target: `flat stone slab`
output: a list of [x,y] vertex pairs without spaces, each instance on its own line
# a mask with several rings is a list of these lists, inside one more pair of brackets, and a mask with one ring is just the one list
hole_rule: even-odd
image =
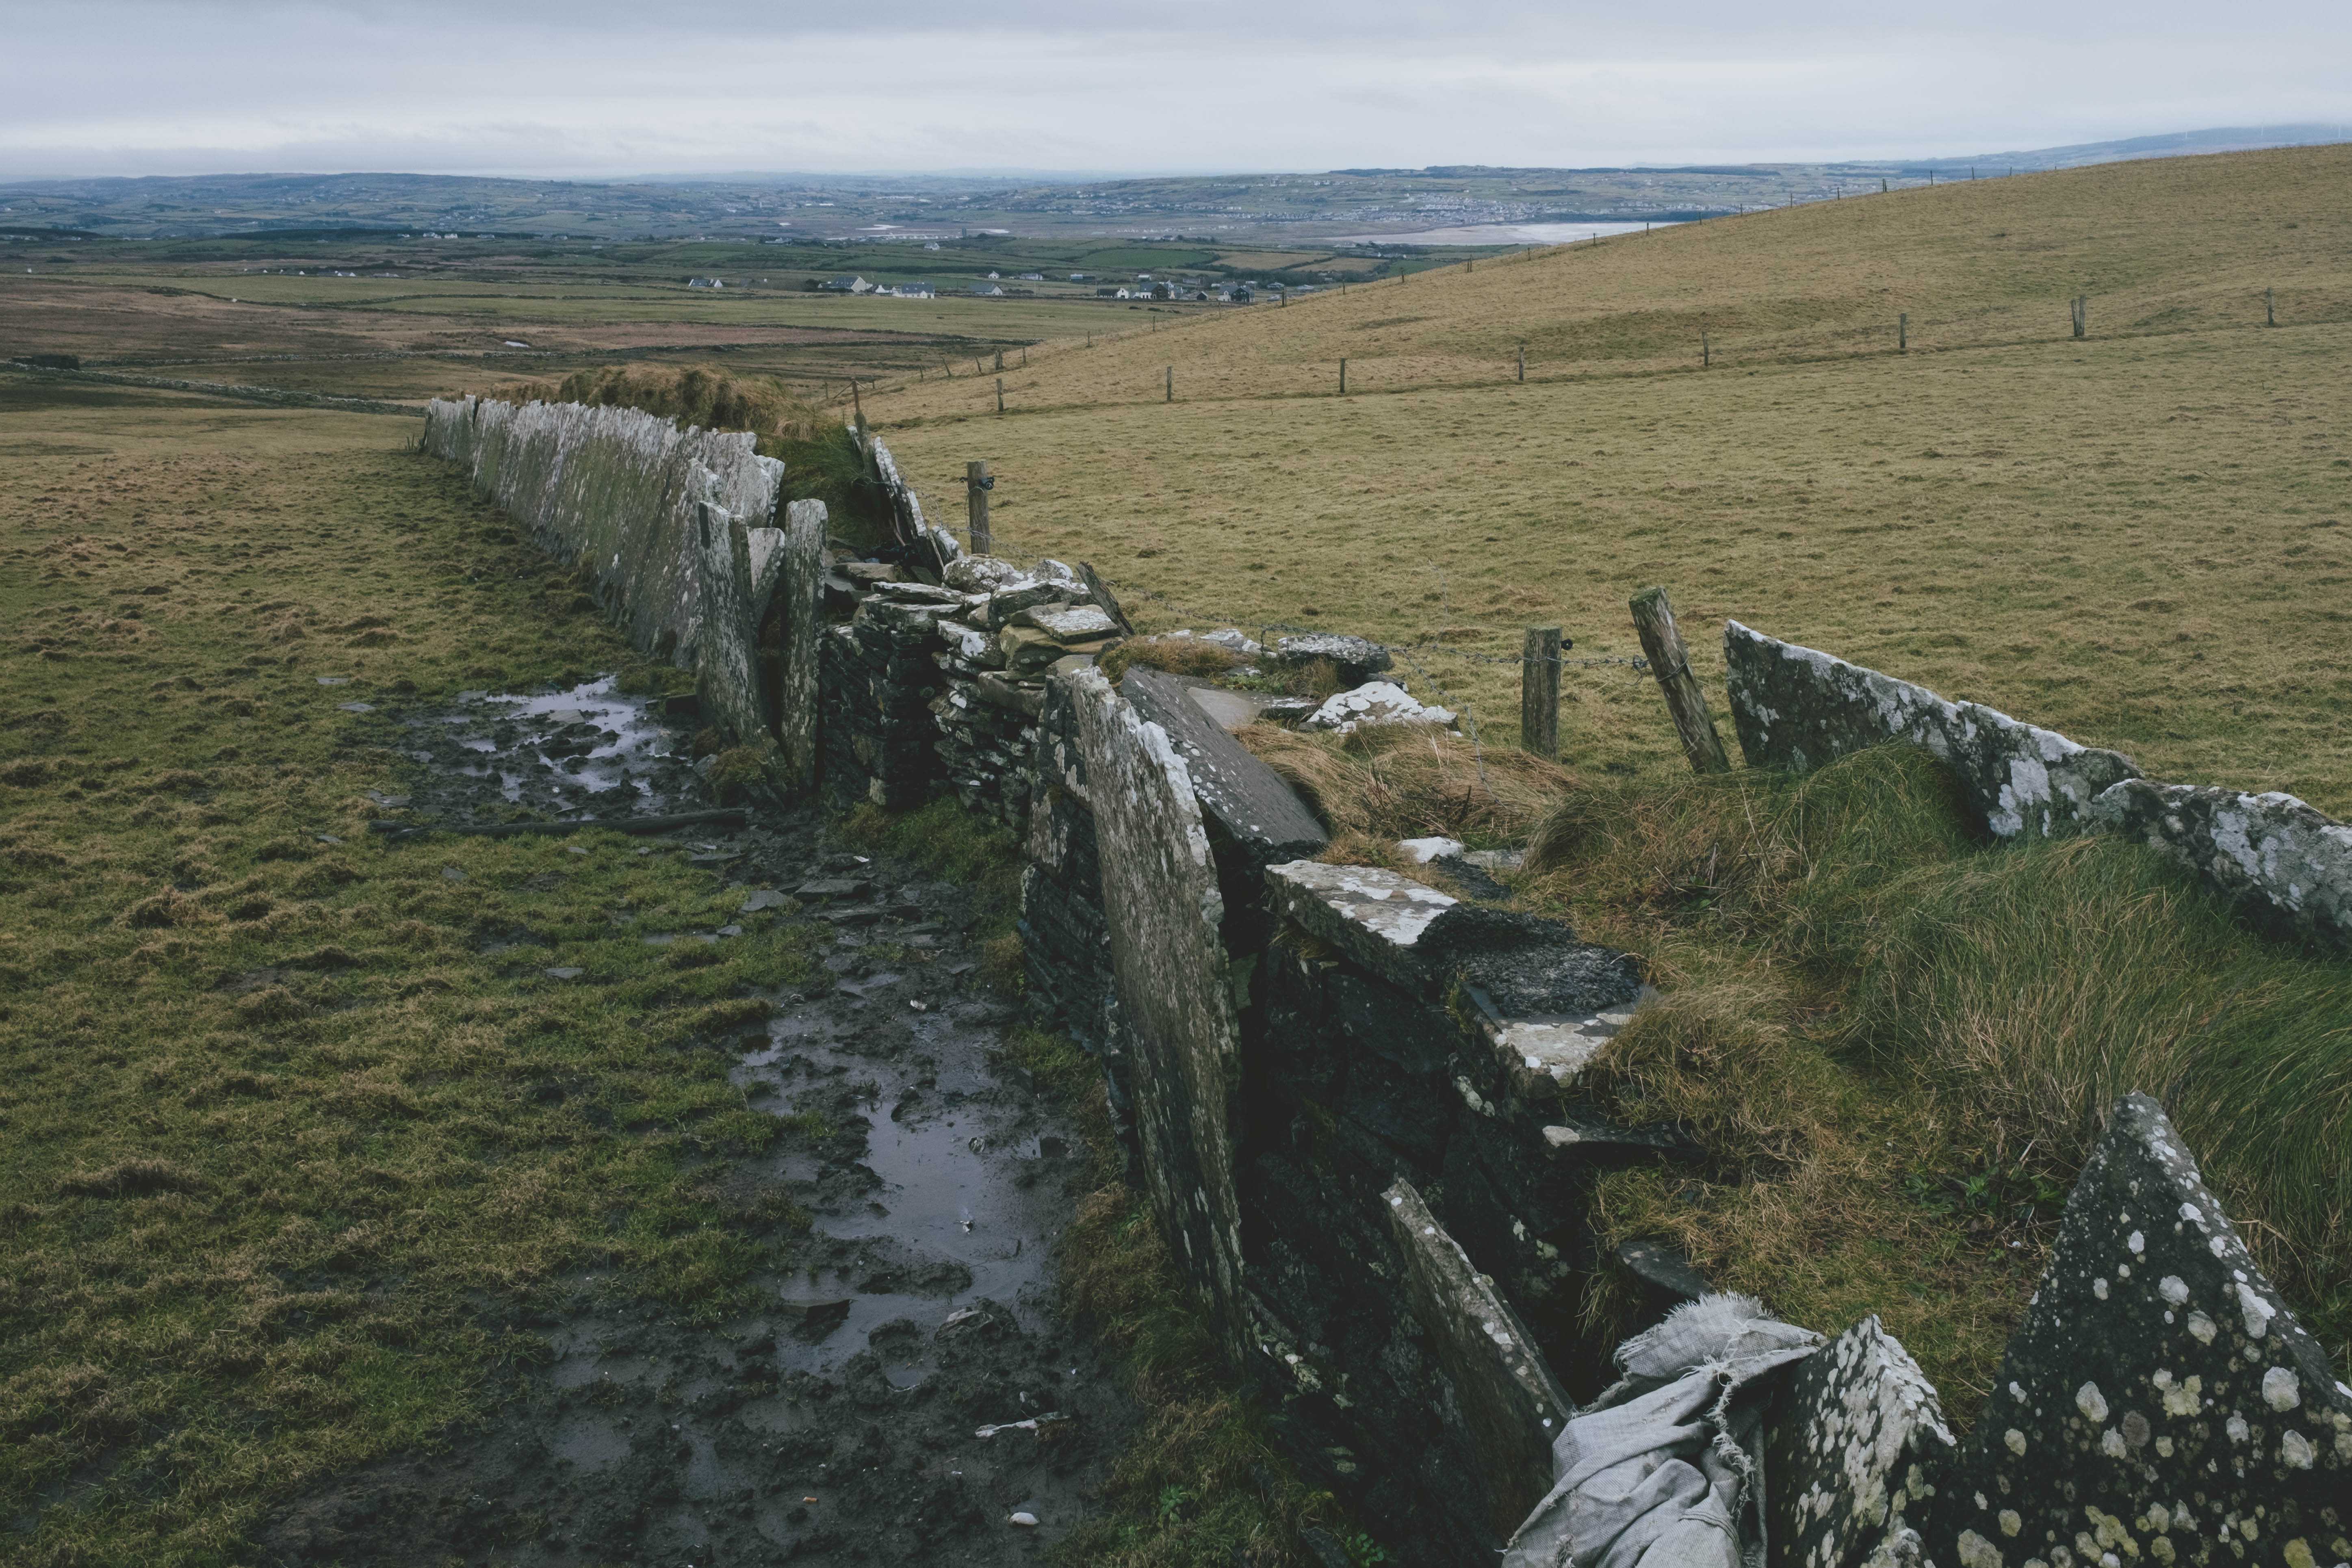
[[2096,1568],[2111,1554],[2135,1564],[2274,1564],[2323,1568],[2352,1558],[2352,1389],[2335,1378],[2329,1358],[2262,1275],[2156,1100],[2137,1093],[2123,1099],[2070,1198],[2050,1263],[1969,1436],[1927,1543],[1931,1558],[1965,1568],[2025,1568],[2032,1563]]
[[1803,773],[1871,746],[1899,741],[1918,744],[1951,766],[1991,831],[2000,837],[2043,837],[2094,828],[2093,803],[2102,792],[2139,772],[2118,752],[2087,748],[2054,731],[2026,724],[1983,704],[1946,700],[1933,691],[1801,646],[1784,643],[1727,620],[1724,638],[1730,708],[1748,765]]
[[1402,687],[1389,681],[1372,681],[1334,695],[1299,723],[1300,730],[1349,733],[1362,726],[1403,723],[1423,723],[1451,729],[1457,718],[1451,710],[1422,703]]
[[1181,681],[1160,671],[1138,668],[1128,672],[1119,689],[1141,718],[1160,727],[1185,762],[1195,796],[1223,836],[1259,866],[1315,855],[1328,845],[1328,834],[1283,778],[1208,717]]
[[1912,1531],[1955,1457],[1954,1438],[1944,1422],[1937,1392],[1905,1348],[1872,1316],[1864,1320],[1799,1363],[1769,1416],[1765,1441],[1770,1568],[1862,1568],[1881,1548]]
[[1382,1194],[1391,1233],[1403,1257],[1405,1299],[1454,1394],[1454,1415],[1476,1462],[1460,1484],[1481,1489],[1497,1542],[1507,1539],[1553,1484],[1553,1442],[1574,1410],[1522,1322],[1432,1214],[1412,1184],[1400,1179]]
[[1352,684],[1392,667],[1388,648],[1363,637],[1331,633],[1312,633],[1278,638],[1272,657],[1276,663],[1296,667],[1328,658],[1339,667]]
[[813,879],[801,885],[797,890],[801,898],[827,900],[862,897],[871,890],[871,882],[865,879],[843,878],[824,878]]
[[1380,868],[1299,860],[1267,868],[1268,886],[1280,910],[1309,933],[1331,944],[1366,970],[1411,990],[1421,991],[1429,978],[1416,946],[1433,921],[1459,900],[1397,873]]
[[1189,699],[1215,723],[1227,731],[1238,731],[1256,722],[1265,704],[1265,700],[1255,695],[1213,687],[1194,687],[1188,689]]
[[2094,802],[2096,815],[2110,830],[2142,841],[2188,866],[2221,889],[2278,922],[2339,946],[2352,946],[2352,828],[2284,793],[2251,794],[2132,778],[2109,788]]
[[1032,626],[1065,644],[1093,641],[1115,635],[1119,629],[1116,621],[1098,606],[1088,605],[1036,605],[1023,611],[1015,617],[1016,624]]

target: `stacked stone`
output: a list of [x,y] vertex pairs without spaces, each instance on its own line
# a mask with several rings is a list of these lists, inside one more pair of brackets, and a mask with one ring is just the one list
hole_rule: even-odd
[[931,657],[939,618],[963,606],[963,595],[918,583],[876,583],[846,623],[828,628],[820,644],[823,772],[826,793],[838,804],[866,801],[894,810],[917,806],[929,797],[936,776],[935,725],[930,708],[941,677]]
[[[1111,1046],[1112,971],[1095,825],[1071,695],[1059,681],[1047,683],[1040,713],[1026,856],[1023,873],[1021,921],[1031,1013],[1040,1026],[1063,1032],[1089,1050],[1107,1055]],[[1114,1061],[1110,1083],[1123,1111],[1126,1084]]]
[[960,595],[957,608],[936,620],[940,647],[931,655],[945,685],[932,702],[941,779],[965,806],[1020,832],[1027,829],[1045,679],[1056,668],[1090,658],[1108,647],[1118,627],[1108,616],[1090,603],[1076,575],[1053,561],[1030,573],[995,557],[958,559],[946,571],[947,591]]

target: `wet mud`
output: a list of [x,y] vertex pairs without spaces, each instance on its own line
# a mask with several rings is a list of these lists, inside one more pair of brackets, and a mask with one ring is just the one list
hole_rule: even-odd
[[[971,900],[962,889],[832,843],[813,814],[719,836],[696,829],[672,844],[730,881],[789,889],[831,933],[822,980],[775,996],[772,1017],[740,1040],[732,1077],[753,1106],[796,1121],[780,1152],[735,1164],[722,1196],[732,1212],[772,1215],[788,1204],[811,1217],[786,1271],[761,1281],[762,1310],[718,1327],[696,1327],[593,1276],[569,1282],[568,1300],[516,1327],[544,1347],[492,1422],[433,1454],[397,1458],[352,1474],[277,1514],[257,1535],[267,1563],[1032,1563],[1083,1519],[1136,1416],[1105,1364],[1055,1311],[1051,1256],[1085,1185],[1081,1147],[1017,1068],[996,1058],[1015,1008],[982,987]],[[411,818],[453,822],[497,817],[516,802],[566,816],[686,810],[705,804],[683,759],[683,728],[598,684],[530,701],[472,694],[450,710],[393,716],[414,766],[403,783]]]

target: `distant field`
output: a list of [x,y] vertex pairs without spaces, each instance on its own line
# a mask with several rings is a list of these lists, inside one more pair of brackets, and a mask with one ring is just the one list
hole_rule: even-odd
[[[2341,205],[2352,148],[2330,147],[2102,167],[1800,207],[1385,283],[1101,343],[1034,351],[1000,420],[976,387],[925,384],[866,402],[934,509],[960,521],[962,463],[992,462],[996,536],[1019,549],[1093,560],[1159,627],[1219,618],[1322,626],[1432,644],[1426,679],[1471,708],[1488,742],[1514,739],[1517,668],[1458,656],[1512,657],[1523,625],[1562,624],[1582,655],[1633,653],[1625,597],[1651,581],[1670,584],[1708,677],[1726,616],[2125,750],[2162,775],[2291,792],[2352,815],[2352,213]],[[1680,767],[1655,689],[1626,669],[1570,670],[1562,740],[1575,762]],[[2066,301],[2089,294],[2091,338],[2070,340]],[[1896,313],[1910,313],[1910,354],[1893,353]],[[2263,289],[2275,289],[2279,328],[2263,328]],[[1512,379],[1524,338],[1529,383]],[[1698,368],[1702,329],[1717,363]]]

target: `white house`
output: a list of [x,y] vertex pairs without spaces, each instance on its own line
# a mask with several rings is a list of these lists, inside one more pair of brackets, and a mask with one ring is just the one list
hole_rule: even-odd
[[978,282],[971,287],[971,293],[975,296],[989,297],[1003,297],[1003,289],[995,282]]
[[688,287],[697,289],[720,289],[724,288],[723,280],[718,278],[698,278],[688,279]]
[[857,294],[864,294],[873,291],[875,286],[859,276],[845,276],[826,280],[821,287],[823,290]]

